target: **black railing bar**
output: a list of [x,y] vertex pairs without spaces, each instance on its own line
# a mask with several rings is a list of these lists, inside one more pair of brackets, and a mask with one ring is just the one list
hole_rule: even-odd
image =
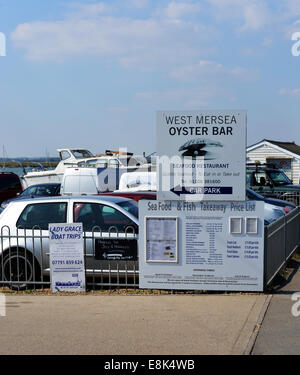
[[269,285],[281,269],[285,266],[286,262],[286,259],[277,269],[275,273],[273,273],[272,277],[267,281],[267,285]]
[[111,287],[115,286],[120,287],[127,287],[125,286],[137,287],[140,285],[138,284],[126,284],[110,283],[106,283],[102,282],[104,283],[88,283],[85,285],[90,286],[107,286]]

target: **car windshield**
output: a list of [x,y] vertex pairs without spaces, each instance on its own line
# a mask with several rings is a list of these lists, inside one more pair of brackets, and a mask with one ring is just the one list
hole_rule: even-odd
[[274,184],[279,185],[283,185],[292,184],[292,183],[288,177],[282,172],[278,171],[269,171],[268,174],[271,179],[272,180]]
[[135,200],[131,199],[124,201],[122,201],[116,204],[124,209],[137,218],[138,218],[138,204]]

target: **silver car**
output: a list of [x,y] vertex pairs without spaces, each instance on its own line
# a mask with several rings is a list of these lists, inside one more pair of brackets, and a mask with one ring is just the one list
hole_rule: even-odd
[[1,235],[0,252],[1,256],[0,263],[0,283],[3,282],[12,287],[24,287],[31,283],[37,282],[50,273],[49,258],[49,234],[48,227],[49,223],[83,223],[85,260],[86,272],[87,276],[91,275],[104,274],[113,270],[130,272],[135,270],[138,253],[137,246],[138,222],[138,207],[135,201],[127,198],[95,196],[47,197],[12,201],[0,215],[0,231]]

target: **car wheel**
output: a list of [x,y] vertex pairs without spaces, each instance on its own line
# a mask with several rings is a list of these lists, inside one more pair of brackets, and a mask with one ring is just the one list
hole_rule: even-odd
[[23,250],[12,250],[6,253],[1,261],[0,267],[1,271],[1,280],[7,282],[11,283],[3,285],[8,285],[12,290],[22,290],[33,285],[32,282],[39,281],[40,277],[40,272],[39,265],[36,259],[34,263],[32,254]]

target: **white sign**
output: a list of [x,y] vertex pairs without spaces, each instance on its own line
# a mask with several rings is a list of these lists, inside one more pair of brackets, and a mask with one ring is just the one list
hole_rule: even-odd
[[[139,287],[154,289],[188,289],[230,291],[263,291],[264,255],[264,202],[260,201],[234,202],[197,202],[175,201],[169,202],[140,200],[139,204],[140,224],[139,251]],[[171,246],[165,251],[166,240],[163,225],[158,225],[158,220],[165,220],[170,223],[176,223],[169,226],[169,241],[173,241],[173,247]],[[166,256],[161,256],[166,252],[175,252],[176,262]],[[149,248],[149,241],[151,246],[156,248]],[[153,217],[153,222],[149,219]]]
[[146,233],[145,231],[146,249],[146,262],[177,262],[178,256],[178,252],[177,239],[178,233],[177,229],[178,223],[177,225],[178,218],[166,217],[145,217],[145,225]]
[[157,198],[161,200],[220,201],[244,201],[246,185],[245,173],[246,165],[246,111],[232,110],[228,111],[211,110],[207,111],[157,111],[157,141],[158,167],[158,191]]
[[71,291],[78,292],[85,291],[85,278],[84,255],[83,230],[82,223],[70,223],[68,224],[49,224],[49,236],[50,258],[50,266],[51,284],[52,292],[61,291]]

